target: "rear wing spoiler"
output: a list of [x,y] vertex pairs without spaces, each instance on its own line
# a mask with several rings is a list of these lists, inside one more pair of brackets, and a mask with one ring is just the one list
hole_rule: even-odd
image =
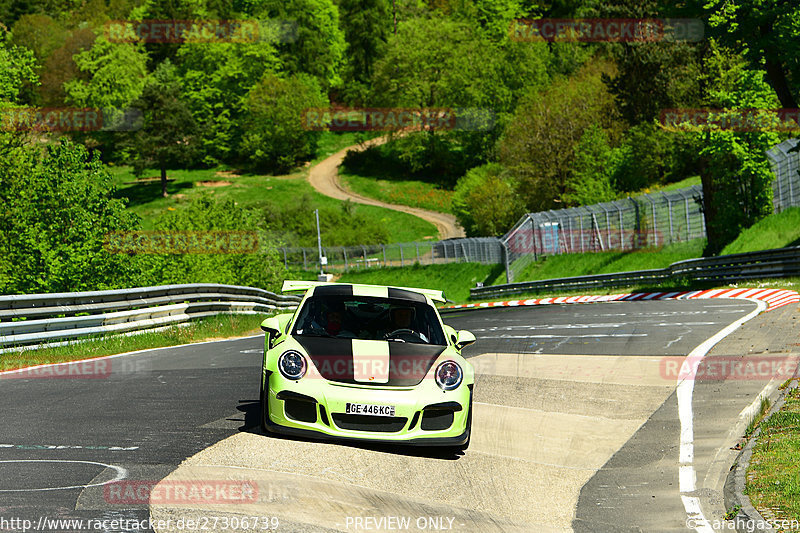
[[312,281],[307,281],[285,280],[282,287],[282,292],[289,292],[306,291],[314,287],[332,285],[351,285],[354,287],[377,288],[391,288],[405,290],[425,295],[432,300],[443,303],[448,301],[444,296],[443,291],[439,290],[414,288],[405,287],[372,285],[328,282]]

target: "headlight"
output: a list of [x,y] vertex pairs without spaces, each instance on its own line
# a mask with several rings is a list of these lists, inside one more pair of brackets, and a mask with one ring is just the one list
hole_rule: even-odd
[[297,351],[290,350],[283,353],[278,360],[278,367],[282,375],[288,379],[294,380],[298,380],[303,377],[306,372],[307,366],[305,357]]
[[462,383],[463,373],[461,368],[455,361],[445,361],[438,365],[435,372],[435,379],[438,386],[442,389],[446,391],[452,390],[458,387]]

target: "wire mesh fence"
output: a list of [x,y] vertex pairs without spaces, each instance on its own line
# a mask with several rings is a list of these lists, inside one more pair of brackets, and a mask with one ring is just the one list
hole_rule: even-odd
[[[702,210],[703,190],[699,185],[687,188],[648,194],[622,200],[572,208],[527,214],[503,237],[470,238],[379,245],[363,245],[340,247],[324,247],[322,255],[327,261],[326,270],[346,270],[378,267],[461,262],[477,262],[487,264],[504,263],[509,283],[517,280],[526,268],[543,256],[559,254],[613,250],[623,251],[654,247],[706,237],[705,221]],[[769,150],[767,155],[776,177],[773,183],[775,213],[793,206],[800,206],[800,139],[789,139]],[[318,248],[281,248],[282,257],[286,266],[311,270],[321,268]]]
[[[503,264],[503,250],[500,239],[493,237],[469,238],[404,243],[331,247],[322,247],[322,253],[326,270],[345,270],[393,266],[407,266],[417,263],[424,265],[460,262],[475,262],[487,264]],[[291,248],[287,247],[278,249],[286,267],[302,268],[304,270],[320,270],[319,248]]]
[[800,205],[800,139],[788,139],[766,152],[776,178],[773,182],[773,204],[775,213],[780,212],[787,208]]
[[506,267],[508,282],[513,282],[526,267],[543,256],[565,253],[593,252],[611,250],[629,250],[659,246],[706,237],[705,222],[701,208],[703,195],[701,186],[694,186],[684,189],[643,195],[633,198],[572,208],[527,214],[501,239],[507,250]]

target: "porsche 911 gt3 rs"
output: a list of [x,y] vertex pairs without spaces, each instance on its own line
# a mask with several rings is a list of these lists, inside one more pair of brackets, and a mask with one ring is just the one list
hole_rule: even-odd
[[286,281],[283,292],[306,291],[295,313],[266,318],[261,327],[266,333],[261,385],[262,426],[265,431],[298,436],[392,442],[407,444],[466,448],[470,441],[474,369],[461,355],[461,350],[476,340],[469,331],[456,331],[443,323],[433,302],[445,302],[442,291],[396,287],[335,283]]

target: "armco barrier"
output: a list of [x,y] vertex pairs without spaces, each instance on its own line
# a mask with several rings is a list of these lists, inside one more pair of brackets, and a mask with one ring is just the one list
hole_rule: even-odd
[[800,276],[800,247],[789,247],[773,250],[726,255],[717,257],[694,259],[677,262],[664,269],[647,270],[551,279],[472,288],[469,295],[473,299],[486,299],[543,290],[574,290],[617,287],[645,284],[658,284],[670,281],[698,282],[699,281],[728,282],[768,278]]
[[299,301],[297,296],[280,295],[258,288],[216,284],[187,284],[115,290],[83,292],[0,296],[0,353],[14,347],[35,345],[70,340],[88,336],[136,331],[186,322],[193,319],[222,313],[253,314],[266,313],[278,309],[294,309]]

